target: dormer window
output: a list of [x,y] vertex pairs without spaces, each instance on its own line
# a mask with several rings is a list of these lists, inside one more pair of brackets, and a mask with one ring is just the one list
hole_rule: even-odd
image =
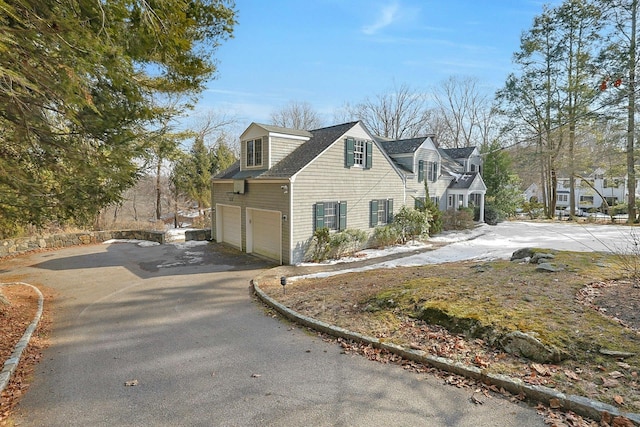
[[262,166],[262,138],[246,141],[246,167],[258,166]]

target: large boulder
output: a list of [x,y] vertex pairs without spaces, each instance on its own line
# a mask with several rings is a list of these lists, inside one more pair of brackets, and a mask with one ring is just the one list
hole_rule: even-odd
[[539,363],[559,362],[564,358],[562,353],[557,349],[551,346],[547,346],[531,334],[524,333],[520,331],[514,331],[503,336],[500,340],[500,344],[505,352],[523,357]]
[[534,253],[530,260],[530,263],[537,264],[547,262],[550,260],[555,258],[555,255],[551,253],[539,252],[535,252],[537,253]]
[[522,248],[517,250],[513,253],[511,257],[511,261],[519,260],[523,260],[527,258],[531,258],[534,254],[534,249],[532,248]]

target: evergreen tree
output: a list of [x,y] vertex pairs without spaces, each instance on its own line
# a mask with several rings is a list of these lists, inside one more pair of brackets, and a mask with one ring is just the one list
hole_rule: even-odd
[[504,216],[512,216],[516,213],[516,209],[523,205],[522,193],[519,187],[520,182],[517,176],[513,171],[511,167],[511,160],[509,155],[500,145],[497,141],[493,141],[492,143],[481,147],[481,153],[484,157],[483,170],[483,179],[487,188],[485,199],[487,206],[491,206],[497,210]]
[[119,200],[124,190],[134,184],[141,171],[140,159],[144,156],[148,135],[148,125],[166,112],[154,106],[153,98],[170,93],[181,93],[191,97],[197,95],[216,71],[213,53],[220,42],[232,34],[235,18],[232,1],[221,0],[169,0],[149,3],[135,0],[46,2],[32,0],[0,1],[0,49],[3,53],[0,57],[0,152],[0,222],[5,233],[23,224],[42,224],[48,221],[90,223],[102,207]]
[[231,149],[227,143],[219,139],[218,143],[210,151],[210,171],[212,177],[230,167],[237,159],[236,155]]

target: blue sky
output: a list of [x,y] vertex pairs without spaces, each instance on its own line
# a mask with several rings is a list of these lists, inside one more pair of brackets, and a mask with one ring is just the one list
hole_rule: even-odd
[[523,0],[324,0],[236,0],[239,21],[234,31],[234,38],[225,41],[217,50],[218,74],[209,84],[197,106],[196,112],[213,110],[236,116],[245,128],[252,121],[268,123],[270,113],[291,101],[308,102],[320,113],[327,125],[332,124],[333,112],[346,102],[355,103],[377,94],[389,92],[395,85],[406,84],[415,90],[426,92],[451,76],[476,76],[482,87],[491,93],[502,86],[507,75],[514,70],[511,61],[513,53],[519,49],[520,34],[531,27],[533,19],[549,1]]

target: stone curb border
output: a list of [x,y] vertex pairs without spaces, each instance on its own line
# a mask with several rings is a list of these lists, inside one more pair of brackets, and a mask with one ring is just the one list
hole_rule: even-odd
[[429,365],[438,369],[500,387],[515,395],[523,394],[528,398],[548,405],[552,399],[557,399],[562,409],[571,411],[597,421],[601,421],[603,413],[607,412],[615,417],[620,416],[625,417],[632,421],[635,425],[640,426],[640,413],[629,413],[620,411],[617,407],[601,402],[575,395],[567,395],[547,387],[527,384],[520,380],[499,374],[488,373],[481,369],[456,362],[446,358],[430,355],[421,350],[408,349],[398,345],[381,341],[377,338],[364,335],[305,316],[281,304],[266,294],[254,279],[250,282],[252,290],[259,299],[290,320],[307,327],[337,337],[371,345],[375,348],[385,350],[412,361]]
[[11,283],[0,283],[0,286],[7,285],[21,285],[30,287],[35,290],[38,295],[38,308],[35,316],[23,335],[16,345],[9,359],[4,362],[3,368],[0,374],[0,393],[2,393],[8,384],[11,377],[15,371],[19,363],[22,353],[27,346],[31,337],[37,326],[42,315],[44,302],[44,297],[40,290],[36,287],[27,283],[21,282],[13,282]]

